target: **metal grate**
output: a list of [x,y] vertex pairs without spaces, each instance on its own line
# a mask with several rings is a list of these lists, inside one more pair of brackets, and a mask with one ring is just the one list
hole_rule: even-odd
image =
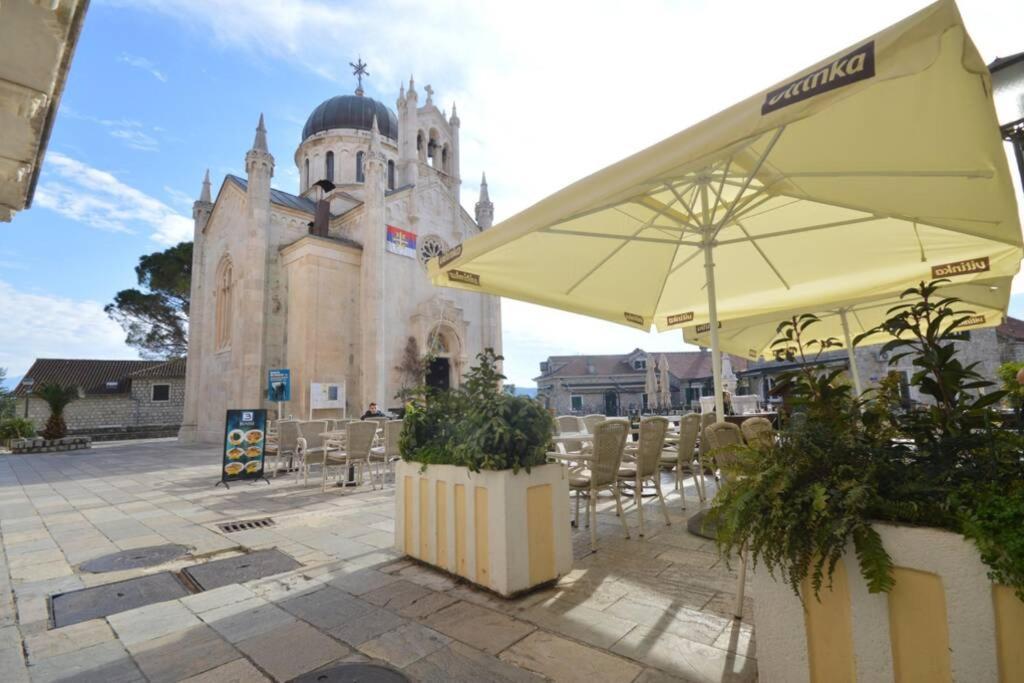
[[225,533],[229,533],[270,527],[276,525],[272,518],[267,517],[259,519],[235,521],[217,524],[217,527]]

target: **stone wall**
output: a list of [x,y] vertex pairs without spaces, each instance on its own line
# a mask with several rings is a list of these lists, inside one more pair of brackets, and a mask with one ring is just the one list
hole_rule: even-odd
[[[111,428],[131,429],[142,427],[180,425],[184,403],[184,378],[136,380],[132,382],[131,394],[103,395],[88,395],[69,404],[65,410],[65,419],[70,433],[83,433]],[[30,398],[28,416],[38,432],[44,428],[50,412],[45,402],[37,398]],[[165,402],[151,401],[153,384],[170,384],[170,400]],[[25,399],[19,399],[16,413],[19,417],[25,414]]]

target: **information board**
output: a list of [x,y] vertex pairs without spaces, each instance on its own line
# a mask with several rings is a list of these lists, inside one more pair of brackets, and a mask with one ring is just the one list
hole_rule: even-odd
[[323,409],[345,409],[345,383],[311,383],[310,398],[310,406],[312,410]]
[[285,402],[291,400],[290,393],[290,369],[284,368],[282,369],[270,369],[268,372],[268,378],[267,397],[269,401],[278,402]]
[[227,410],[226,415],[226,422],[221,471],[221,482],[227,484],[229,481],[264,478],[264,459],[266,440],[266,429],[267,411],[263,408],[249,410]]

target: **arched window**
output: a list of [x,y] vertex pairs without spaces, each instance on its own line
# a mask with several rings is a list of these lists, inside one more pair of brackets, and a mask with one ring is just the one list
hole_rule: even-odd
[[305,176],[304,179],[304,189],[308,189],[311,183],[310,176],[310,164],[308,156],[305,160],[304,167]]
[[449,152],[449,145],[445,144],[442,149],[441,156],[441,169],[446,173],[450,173],[449,161],[450,157]]
[[364,152],[359,151],[356,156],[356,182],[365,182],[364,169]]
[[231,343],[232,301],[232,264],[230,258],[225,254],[218,266],[216,277],[215,306],[215,348],[219,350],[229,348]]
[[417,156],[421,162],[425,162],[427,158],[427,154],[424,131],[420,130],[417,135]]
[[387,186],[389,190],[395,189],[396,180],[395,177],[395,162],[389,159],[387,167]]
[[328,151],[325,158],[325,178],[332,183],[334,182],[334,155],[333,151]]

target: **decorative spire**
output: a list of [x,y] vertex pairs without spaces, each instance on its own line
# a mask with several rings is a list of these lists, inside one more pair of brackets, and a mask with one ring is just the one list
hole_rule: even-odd
[[449,121],[450,125],[454,126],[458,126],[460,124],[460,120],[457,114],[456,104],[453,100],[452,110],[452,114]]
[[400,83],[400,92],[399,99],[404,101],[405,97],[405,87],[404,83]]
[[252,149],[257,151],[268,152],[266,132],[263,113],[261,112]]
[[374,115],[372,121],[370,143],[369,148],[370,156],[379,156],[383,157],[381,150],[379,130],[376,115]]
[[414,79],[412,75],[410,75],[408,93],[410,98],[415,98],[417,96],[414,83]]
[[491,227],[493,223],[494,209],[493,203],[490,201],[485,172],[482,176],[479,199],[475,206],[475,214],[476,222],[481,229],[485,229]]
[[207,169],[203,180],[201,193],[199,201],[205,203],[212,203],[211,194],[211,184],[210,180],[209,169]]
[[486,175],[483,171],[482,178],[480,188],[480,202],[485,202],[489,203],[490,201],[488,189],[488,185],[486,179]]
[[358,84],[355,93],[358,96],[364,96],[364,91],[362,85],[362,80],[363,76],[370,76],[369,72],[366,70],[367,64],[362,61],[360,56],[355,64],[350,62],[350,65],[353,69],[353,75],[357,76],[358,80]]

